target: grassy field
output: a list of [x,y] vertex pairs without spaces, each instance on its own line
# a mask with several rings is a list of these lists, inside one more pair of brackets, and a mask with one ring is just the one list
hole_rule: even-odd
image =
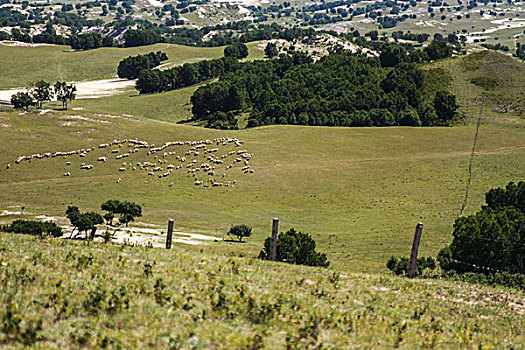
[[210,48],[191,47],[172,44],[155,44],[155,45],[132,48],[102,48],[85,51],[74,51],[67,46],[49,45],[34,47],[19,47],[0,45],[0,61],[3,62],[0,83],[0,89],[23,87],[42,79],[53,82],[57,80],[74,81],[92,80],[116,77],[116,71],[119,61],[128,56],[162,50],[166,52],[169,58],[168,63],[179,64],[207,59],[220,58],[223,54],[224,47]]
[[394,348],[489,349],[520,348],[525,341],[523,330],[525,326],[525,298],[516,291],[435,280],[411,280],[387,276],[359,274],[263,262],[256,259],[214,256],[179,248],[170,251],[148,248],[52,239],[43,239],[0,233],[0,344],[6,348],[126,348],[227,349],[338,349],[361,348],[390,349]]
[[[518,102],[506,113],[493,112],[507,98],[520,96],[523,86],[522,64],[497,53],[449,60],[426,67],[433,78],[428,81],[438,85],[435,76],[449,77],[447,85],[458,94],[462,112],[468,114],[465,125],[447,128],[347,128],[276,126],[228,132],[168,123],[184,117],[188,106],[176,91],[161,95],[95,100],[83,110],[66,112],[58,111],[22,113],[6,112],[1,114],[1,141],[4,151],[0,156],[0,164],[12,163],[11,169],[0,168],[0,208],[15,212],[23,206],[28,217],[32,214],[62,215],[68,204],[79,205],[82,210],[97,210],[102,202],[110,198],[130,199],[144,205],[143,223],[165,225],[168,218],[174,218],[177,231],[209,233],[221,238],[231,225],[244,223],[254,227],[254,235],[244,244],[234,244],[221,241],[196,247],[205,251],[256,256],[269,232],[273,216],[281,218],[281,231],[292,227],[312,233],[321,250],[327,253],[334,267],[357,271],[385,271],[385,262],[392,255],[408,255],[415,225],[420,220],[425,224],[421,251],[423,255],[434,254],[450,241],[453,222],[459,211],[468,175],[467,169],[474,132],[474,124],[467,122],[477,114],[481,89],[465,81],[485,71],[490,75],[499,74],[508,84],[500,84],[487,93],[484,117],[473,165],[474,172],[466,214],[478,211],[488,189],[525,178],[525,121],[516,114],[520,107]],[[117,161],[106,151],[95,150],[85,157],[43,159],[14,165],[14,160],[21,155],[87,148],[116,139],[137,138],[160,145],[167,141],[212,139],[223,136],[236,137],[245,142],[242,148],[255,155],[250,163],[255,173],[243,174],[238,167],[229,171],[225,181],[237,181],[236,187],[206,188],[195,186],[193,178],[180,170],[165,179],[150,178],[143,172],[118,172],[123,160]],[[154,160],[142,151],[124,160],[129,164]],[[81,162],[96,165],[90,172],[78,170]],[[98,156],[107,156],[113,159],[103,166],[96,162]],[[90,110],[112,110],[111,115],[100,115]],[[165,106],[155,101],[165,95]],[[500,70],[489,70],[488,66],[498,66]],[[215,177],[220,179],[222,170],[218,169]],[[62,177],[64,172],[71,172],[71,177]],[[140,117],[128,117],[124,113],[134,114]],[[229,151],[221,146],[220,154]],[[14,217],[2,217],[6,222]]]

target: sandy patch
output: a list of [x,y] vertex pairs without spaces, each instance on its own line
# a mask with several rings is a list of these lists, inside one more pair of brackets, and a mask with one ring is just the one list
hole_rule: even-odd
[[161,1],[153,0],[148,0],[149,4],[154,7],[163,7],[164,5]]
[[104,124],[110,124],[110,122],[105,120],[91,118],[83,116],[77,115],[71,115],[66,117],[68,119],[73,119],[85,121],[92,122],[96,122]]
[[33,43],[29,43],[14,41],[0,41],[0,43],[1,45],[19,47],[31,47],[48,46],[49,44],[38,43],[38,44]]
[[262,3],[266,3],[268,2],[253,0],[213,0],[213,2],[219,3],[223,3],[240,4],[246,6],[246,7],[251,6],[258,6]]
[[[97,236],[94,241],[102,242],[103,240],[102,236],[106,230],[110,231],[112,235],[112,242],[119,244],[129,244],[139,246],[151,246],[160,248],[164,248],[166,243],[166,235],[162,233],[165,230],[150,228],[126,227],[118,228],[108,227],[104,225],[100,225],[97,231]],[[214,241],[219,239],[216,237],[206,235],[181,232],[173,232],[172,242],[185,244],[196,245],[202,244],[205,241]],[[64,229],[66,233],[62,238],[68,238],[72,231],[72,226],[65,226]],[[51,217],[46,217],[49,219],[56,219]]]
[[[124,89],[134,88],[136,80],[118,79],[106,79],[104,80],[100,80],[80,82],[72,82],[77,88],[76,99],[95,98],[114,95],[121,93]],[[19,92],[24,92],[27,90],[23,88],[14,88],[16,89],[0,90],[0,100],[5,101],[10,101],[12,95]]]
[[0,216],[5,216],[16,215],[20,215],[23,213],[20,211],[12,211],[4,210],[4,211],[0,213]]

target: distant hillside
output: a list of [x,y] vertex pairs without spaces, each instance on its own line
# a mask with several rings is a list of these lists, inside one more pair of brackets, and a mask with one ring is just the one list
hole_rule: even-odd
[[484,113],[485,121],[500,122],[513,117],[513,123],[517,122],[514,117],[525,117],[525,64],[509,56],[490,50],[485,50],[470,55],[457,57],[431,63],[425,66],[427,74],[427,84],[429,88],[435,90],[447,88],[457,96],[462,112],[471,118],[478,117],[482,93],[484,97]]

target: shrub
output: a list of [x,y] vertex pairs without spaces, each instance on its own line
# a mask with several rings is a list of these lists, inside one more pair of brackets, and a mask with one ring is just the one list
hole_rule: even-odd
[[[392,271],[397,275],[407,275],[409,267],[409,258],[405,257],[399,258],[392,256],[388,261],[386,265],[388,269]],[[425,269],[428,269],[432,271],[436,268],[436,261],[431,257],[423,257],[417,259],[415,271],[414,276],[418,277],[422,276]]]
[[[277,245],[276,260],[278,261],[301,265],[328,267],[330,262],[327,259],[326,254],[322,253],[316,252],[316,244],[312,237],[307,233],[298,232],[293,228],[286,232],[278,234]],[[270,260],[271,244],[271,238],[269,237],[264,241],[264,246],[259,255],[259,259]]]
[[244,237],[250,237],[252,233],[252,228],[246,225],[242,224],[238,225],[232,226],[228,232],[228,236],[234,236],[238,238],[239,242],[241,242]]
[[442,249],[438,255],[438,260],[444,271],[454,270],[461,273],[470,272],[489,274],[500,271],[511,273],[525,274],[525,255],[523,254],[525,245],[525,182],[515,184],[511,182],[504,188],[492,189],[486,193],[486,205],[480,211],[467,217],[457,218],[454,224],[453,240],[449,247]]
[[18,233],[42,236],[47,236],[58,237],[62,236],[62,228],[55,223],[51,222],[44,222],[29,220],[16,220],[9,225],[4,225],[1,229],[6,232],[14,233]]

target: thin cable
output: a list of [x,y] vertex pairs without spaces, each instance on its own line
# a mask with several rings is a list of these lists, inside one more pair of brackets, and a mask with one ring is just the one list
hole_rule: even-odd
[[483,110],[484,100],[484,82],[483,84],[481,98],[481,102],[479,115],[476,127],[476,130],[473,145],[469,162],[469,167],[468,171],[469,175],[465,192],[465,196],[461,208],[457,217],[460,217],[463,213],[463,212],[467,205],[469,192],[472,178],[472,165],[476,147],[479,133],[479,129],[481,124]]

